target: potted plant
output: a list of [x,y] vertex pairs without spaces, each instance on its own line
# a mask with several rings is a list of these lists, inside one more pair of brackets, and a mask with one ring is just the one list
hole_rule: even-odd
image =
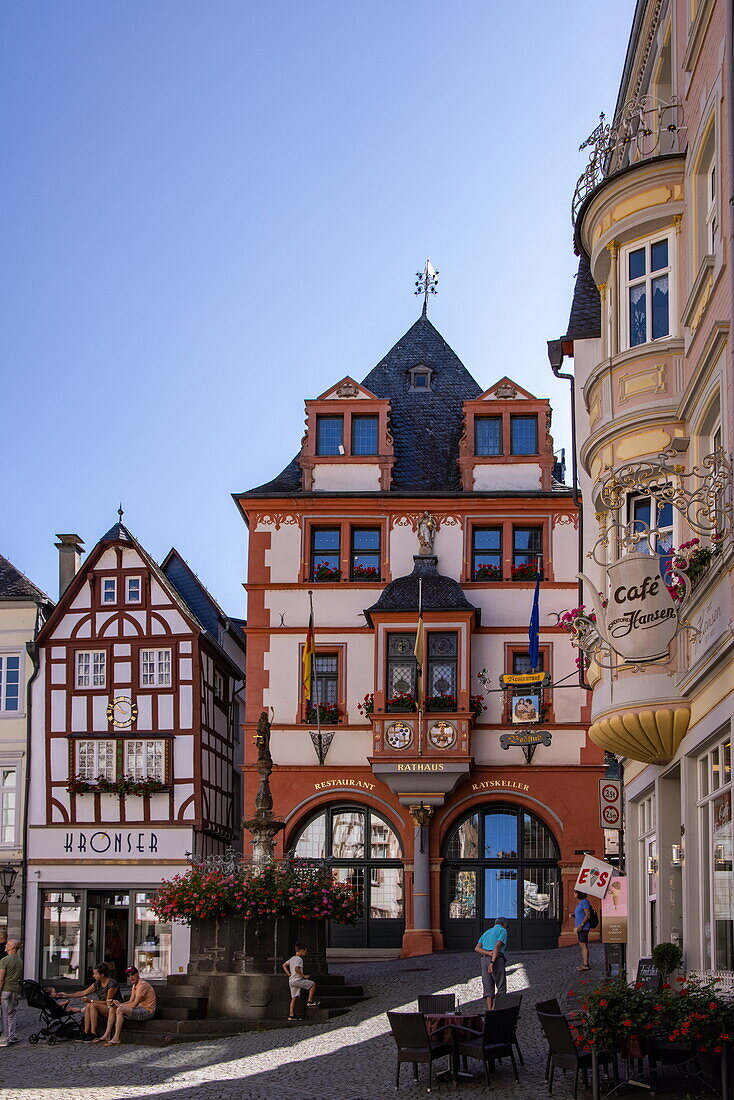
[[387,699],[386,704],[387,710],[391,712],[404,712],[415,711],[416,707],[416,701],[412,694],[405,692],[399,692],[395,695]]
[[380,572],[377,567],[355,564],[352,569],[352,580],[363,580],[377,582],[381,580]]
[[439,695],[427,696],[425,702],[425,710],[429,712],[452,711],[456,711],[457,705],[456,696],[449,693],[440,693]]
[[484,702],[484,696],[481,694],[472,694],[470,697],[470,709],[476,718],[480,717],[483,711],[488,710],[487,706]]
[[497,581],[503,579],[502,568],[492,564],[481,564],[475,569],[473,579],[476,581]]
[[313,572],[313,581],[339,581],[341,577],[341,571],[337,568],[330,565],[327,561],[323,561],[314,565]]
[[374,693],[366,693],[362,701],[357,706],[358,711],[365,716],[373,713],[374,709]]
[[336,704],[321,704],[317,706],[311,703],[307,708],[306,715],[306,723],[316,723],[318,718],[320,723],[332,725],[339,723],[341,712],[339,708]]
[[667,942],[663,942],[656,945],[652,952],[652,962],[664,982],[676,970],[681,967],[683,959],[683,953],[681,949],[677,944]]

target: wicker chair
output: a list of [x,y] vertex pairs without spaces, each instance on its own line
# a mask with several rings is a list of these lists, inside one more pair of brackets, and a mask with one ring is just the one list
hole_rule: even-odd
[[450,1013],[454,1011],[456,1006],[456,999],[455,994],[440,994],[436,995],[419,995],[417,999],[419,1013]]
[[490,1088],[490,1072],[495,1060],[506,1057],[511,1059],[515,1079],[519,1082],[519,1078],[517,1066],[512,1048],[515,1041],[515,1032],[520,1009],[519,1005],[485,1013],[483,1033],[471,1041],[459,1041],[457,1051],[460,1056],[477,1059],[483,1063],[487,1084]]
[[[521,1008],[523,996],[521,993],[508,993],[504,994],[496,994],[494,1002],[494,1011],[513,1007]],[[515,1037],[513,1041],[514,1046],[521,1064],[524,1066],[524,1059],[515,1033]]]
[[407,1062],[413,1063],[414,1079],[418,1081],[418,1064],[428,1064],[428,1084],[427,1091],[431,1092],[433,1062],[442,1057],[452,1057],[452,1046],[447,1043],[433,1041],[428,1033],[422,1013],[408,1013],[388,1012],[387,1016],[397,1047],[398,1058],[396,1073],[396,1089],[399,1089],[401,1064]]
[[[571,1033],[567,1019],[561,1015],[543,1013],[538,1010],[538,1018],[549,1046],[549,1068],[547,1077],[550,1094],[552,1090],[555,1068],[574,1069],[574,1100],[577,1100],[578,1081],[579,1073],[583,1071],[585,1087],[588,1087],[588,1071],[591,1066],[591,1054],[579,1051]],[[609,1065],[613,1067],[615,1082],[619,1081],[616,1056],[601,1051],[598,1056],[598,1064],[606,1069],[608,1075]]]

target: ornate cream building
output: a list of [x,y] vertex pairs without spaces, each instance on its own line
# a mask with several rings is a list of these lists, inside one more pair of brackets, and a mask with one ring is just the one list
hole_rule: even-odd
[[[723,0],[639,0],[613,120],[601,122],[588,141],[591,159],[574,195],[575,243],[580,265],[568,332],[548,347],[556,374],[565,356],[573,356],[578,459],[586,518],[587,573],[606,598],[617,598],[607,571],[649,529],[636,548],[659,554],[662,574],[675,586],[669,565],[687,561],[690,584],[676,601],[675,614],[696,629],[680,629],[665,660],[635,667],[619,658],[592,664],[588,675],[593,691],[591,739],[623,761],[626,804],[626,865],[630,878],[630,965],[661,941],[680,941],[690,968],[734,970],[732,847],[731,724],[733,702],[731,500],[726,454],[732,450],[732,107],[732,6]],[[690,495],[699,487],[702,507]]]

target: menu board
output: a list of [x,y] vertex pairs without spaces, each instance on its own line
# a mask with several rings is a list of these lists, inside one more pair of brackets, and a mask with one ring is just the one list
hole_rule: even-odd
[[636,978],[636,984],[641,985],[644,989],[652,991],[658,991],[661,983],[661,978],[659,973],[654,965],[651,957],[641,957],[638,962]]

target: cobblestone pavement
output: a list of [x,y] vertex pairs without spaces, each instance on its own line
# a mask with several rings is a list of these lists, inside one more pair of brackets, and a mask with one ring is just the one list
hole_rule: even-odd
[[[463,1008],[482,1010],[478,957],[471,952],[449,952],[421,958],[334,966],[351,984],[362,984],[370,997],[343,1016],[323,1025],[300,1025],[162,1048],[124,1046],[116,1048],[70,1042],[55,1046],[28,1044],[27,1037],[35,1027],[38,1013],[24,1006],[20,1011],[20,1044],[0,1050],[0,1099],[8,1100],[109,1100],[166,1098],[170,1100],[383,1100],[394,1097],[395,1048],[385,1014],[388,1009],[415,1010],[417,993],[454,992]],[[525,992],[518,1036],[525,1060],[517,1085],[508,1060],[499,1064],[491,1084],[493,1100],[513,1100],[547,1095],[543,1078],[546,1053],[533,1008],[535,1002],[556,995],[564,1008],[574,1005],[567,992],[578,985],[576,949],[509,954],[508,990]],[[483,1076],[455,1088],[449,1083],[434,1084],[432,1096],[487,1097]],[[421,1067],[419,1085],[413,1083],[411,1066],[402,1067],[400,1098],[425,1097],[426,1068]],[[573,1097],[573,1079],[557,1071],[553,1094],[559,1100]],[[593,974],[600,975],[601,949],[592,946]],[[578,1095],[589,1099],[592,1093],[580,1087]],[[470,1063],[479,1075],[480,1064]],[[689,1096],[700,1095],[690,1087]]]

